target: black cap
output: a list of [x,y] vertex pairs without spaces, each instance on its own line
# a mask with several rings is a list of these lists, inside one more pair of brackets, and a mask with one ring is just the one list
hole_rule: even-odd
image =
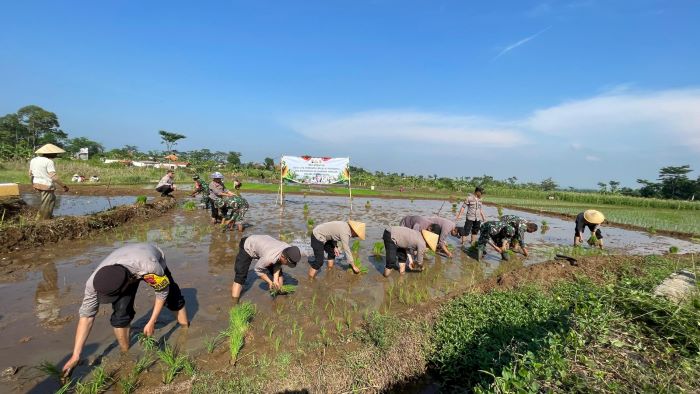
[[291,267],[295,267],[297,263],[301,260],[301,253],[298,247],[294,246],[287,247],[289,248],[284,249],[283,254],[287,259],[288,261],[288,265]]
[[129,271],[121,265],[110,265],[101,268],[97,271],[93,279],[93,287],[97,293],[98,303],[113,303],[118,299],[124,286],[128,281]]

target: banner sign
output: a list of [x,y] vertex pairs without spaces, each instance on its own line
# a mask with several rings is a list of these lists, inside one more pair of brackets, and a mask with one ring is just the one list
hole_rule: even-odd
[[282,179],[289,182],[305,184],[327,185],[344,183],[348,183],[350,179],[349,168],[349,158],[333,158],[323,157],[323,158],[304,156],[299,157],[295,156],[283,156],[281,160],[281,169]]

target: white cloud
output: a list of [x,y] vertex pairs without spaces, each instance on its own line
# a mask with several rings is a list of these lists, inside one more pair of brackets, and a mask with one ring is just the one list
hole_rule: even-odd
[[[626,90],[568,102],[537,110],[521,119],[497,119],[468,114],[458,115],[408,110],[392,110],[370,111],[347,114],[300,117],[287,123],[294,130],[312,140],[327,143],[350,141],[354,144],[375,145],[389,142],[393,148],[418,146],[438,154],[452,148],[475,147],[513,148],[524,144],[557,143],[576,151],[590,153],[586,160],[600,159],[594,155],[613,147],[633,151],[650,147],[649,142],[662,142],[666,145],[684,146],[692,151],[700,152],[700,89],[679,89],[644,93],[636,93]],[[595,142],[597,152],[587,152],[588,143],[582,144],[582,139]]]
[[508,46],[499,52],[492,60],[496,60],[503,55],[524,44],[534,39],[551,28],[550,26],[532,35],[522,39]]
[[599,161],[601,160],[600,157],[593,155],[587,155],[585,158],[585,160],[590,161]]
[[337,141],[340,135],[343,140],[351,140],[355,143],[391,142],[395,144],[409,143],[424,143],[432,145],[459,146],[510,147],[526,143],[526,139],[522,133],[508,124],[473,116],[457,116],[437,113],[410,111],[372,111],[340,116],[318,116],[292,121],[292,129],[311,139],[326,142]]

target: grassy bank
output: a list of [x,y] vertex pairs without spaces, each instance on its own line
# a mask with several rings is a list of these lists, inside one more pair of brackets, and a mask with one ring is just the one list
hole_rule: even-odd
[[437,377],[446,388],[480,392],[533,392],[544,391],[567,392],[665,392],[692,391],[700,386],[700,372],[696,369],[700,361],[700,296],[696,295],[679,306],[653,295],[651,290],[669,274],[693,263],[679,264],[677,260],[649,256],[642,266],[623,263],[616,274],[611,273],[602,282],[583,277],[545,289],[535,285],[483,294],[465,294],[444,307],[435,325],[431,341],[433,350],[429,358]]

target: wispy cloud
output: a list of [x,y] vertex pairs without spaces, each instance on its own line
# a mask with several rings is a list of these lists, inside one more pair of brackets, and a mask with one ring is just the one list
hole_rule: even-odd
[[507,53],[515,49],[536,38],[551,28],[551,26],[549,26],[544,29],[530,36],[520,40],[515,43],[508,46],[499,52],[492,60],[493,61],[497,59]]
[[552,6],[548,3],[539,3],[525,12],[526,17],[532,17],[532,18],[541,16],[546,15],[552,12]]
[[600,158],[600,157],[593,155],[587,155],[586,157],[585,155],[585,160],[589,161],[593,161],[593,162],[602,160]]

